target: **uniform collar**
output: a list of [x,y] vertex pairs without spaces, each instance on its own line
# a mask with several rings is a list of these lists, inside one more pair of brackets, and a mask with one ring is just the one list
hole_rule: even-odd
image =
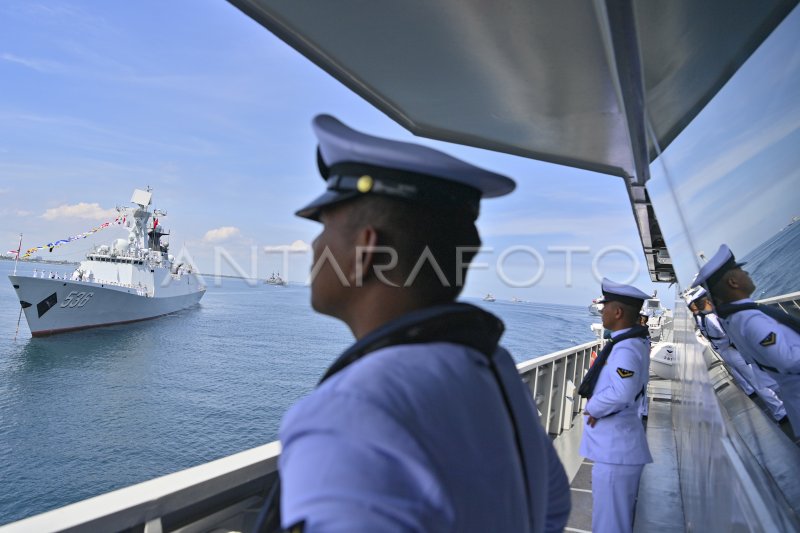
[[632,329],[632,327],[622,329],[618,330],[611,333],[611,337],[612,339],[617,337],[620,335],[624,334]]
[[436,342],[447,342],[464,345],[475,349],[491,358],[504,331],[504,323],[493,315],[473,305],[462,303],[454,303],[429,307],[413,311],[393,320],[371,332],[355,343],[341,354],[327,370],[320,383],[359,359],[374,351],[391,346],[405,344],[418,344]]

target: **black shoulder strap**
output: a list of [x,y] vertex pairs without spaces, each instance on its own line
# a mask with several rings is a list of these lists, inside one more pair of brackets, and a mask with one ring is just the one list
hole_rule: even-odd
[[504,331],[504,324],[493,315],[469,304],[454,303],[418,310],[408,314],[370,333],[342,353],[327,370],[321,379],[320,384],[356,361],[377,350],[391,346],[406,344],[417,344],[435,342],[450,342],[467,346],[476,350],[484,355],[491,361]]
[[727,319],[731,315],[737,312],[745,310],[757,310],[759,309],[757,304],[753,302],[746,302],[744,303],[735,304],[729,303],[720,304],[714,305],[718,315],[719,316]]
[[706,319],[707,315],[705,313],[701,313],[700,315],[702,323],[702,327],[704,335],[710,340],[721,340],[725,338],[723,337],[715,337],[711,335],[708,329]]
[[281,533],[285,530],[281,529],[280,502],[281,487],[280,476],[279,474],[272,486],[267,493],[263,504],[256,519],[252,529],[252,533]]
[[649,329],[644,326],[633,326],[631,330],[608,341],[601,352],[595,360],[578,388],[578,393],[585,398],[590,399],[592,395],[601,371],[610,355],[614,345],[624,340],[631,338],[646,338],[649,334]]
[[635,397],[634,401],[638,400],[642,397],[643,397],[646,391],[646,385],[643,385],[642,389],[639,391]]
[[778,322],[800,334],[800,320],[796,317],[789,314],[781,310],[771,306],[759,305],[758,309]]
[[717,306],[717,311],[719,315],[725,318],[737,312],[745,310],[758,310],[785,326],[800,334],[800,319],[772,306],[758,304],[754,302],[745,302],[738,304],[721,304]]

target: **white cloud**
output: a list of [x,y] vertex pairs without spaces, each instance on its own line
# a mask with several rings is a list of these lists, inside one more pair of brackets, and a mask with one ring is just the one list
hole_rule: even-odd
[[8,53],[2,53],[0,56],[0,60],[17,64],[42,73],[50,73],[63,72],[66,68],[62,65],[55,62],[21,57]]
[[211,243],[224,241],[240,235],[240,229],[232,226],[225,226],[207,231],[203,238],[203,242]]
[[70,218],[93,219],[99,220],[102,219],[114,218],[118,215],[115,209],[102,209],[98,203],[86,203],[82,202],[77,204],[71,205],[65,204],[55,208],[48,209],[40,216],[47,220],[52,220],[62,218]]
[[265,246],[264,249],[265,252],[308,252],[311,248],[309,244],[301,240],[297,240],[290,244],[286,245]]

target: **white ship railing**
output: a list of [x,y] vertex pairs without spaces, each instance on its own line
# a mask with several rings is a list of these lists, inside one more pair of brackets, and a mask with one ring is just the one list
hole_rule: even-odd
[[[126,289],[131,289],[135,290],[137,295],[141,296],[152,297],[150,289],[145,285],[141,284],[135,285],[128,283],[124,283],[117,281],[104,280],[95,277],[91,279],[76,279],[69,276],[65,273],[63,275],[57,272],[49,272],[54,277],[46,276],[42,269],[40,276],[37,268],[30,276],[36,279],[50,279],[54,281],[59,281],[68,282],[73,284],[106,287],[118,287]],[[181,279],[181,275],[172,274],[172,277],[177,280]]]
[[[216,531],[250,531],[267,494],[277,479],[280,442],[274,442],[201,465],[108,493],[0,527],[0,533],[65,531],[83,532],[135,530],[147,533]],[[588,369],[593,351],[598,351],[601,343],[597,340],[517,364],[517,369],[535,399],[544,428],[551,434],[558,434],[569,426],[580,405],[572,391]]]
[[787,313],[796,317],[800,318],[800,291],[765,299],[758,300],[758,303],[764,305],[770,305],[781,309]]
[[590,365],[592,353],[599,353],[602,341],[596,340],[524,362],[517,365],[517,369],[525,383],[527,383],[538,409],[542,425],[548,433],[558,435],[565,429],[569,429],[574,416],[581,408],[576,389]]

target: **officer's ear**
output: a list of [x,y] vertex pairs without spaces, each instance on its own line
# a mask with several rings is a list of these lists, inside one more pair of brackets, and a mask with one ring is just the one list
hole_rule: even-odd
[[364,281],[369,278],[375,261],[375,251],[378,241],[378,232],[374,226],[370,225],[366,225],[356,230],[354,237],[354,242],[356,257],[350,273],[348,271],[348,278],[352,286],[358,287],[363,286]]
[[740,269],[736,269],[728,272],[723,280],[726,287],[733,289],[737,289],[741,288],[740,280],[740,276],[742,271]]

